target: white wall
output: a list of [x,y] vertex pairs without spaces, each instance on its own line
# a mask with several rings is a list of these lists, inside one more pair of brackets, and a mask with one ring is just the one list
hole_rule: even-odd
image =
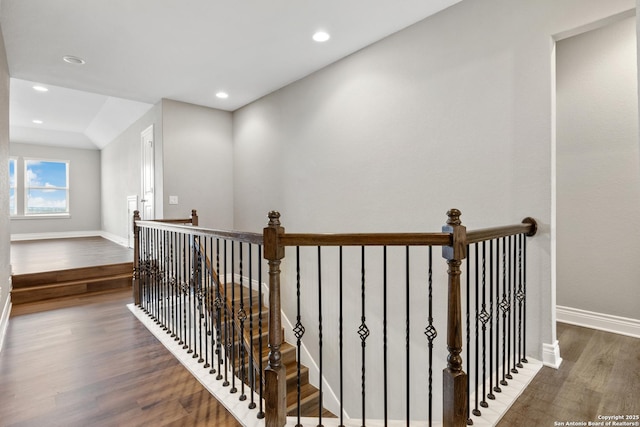
[[[93,231],[101,230],[100,163],[100,151],[30,144],[12,143],[10,149],[11,156],[19,158],[36,158],[48,160],[54,160],[69,161],[69,180],[70,190],[69,195],[70,217],[41,219],[27,217],[15,218],[11,219],[11,234],[62,232]],[[19,169],[23,163],[19,163]],[[22,175],[22,169],[18,172]]]
[[[164,99],[162,103],[164,174],[164,194],[163,205],[165,218],[182,218],[189,217],[192,209],[197,209],[201,226],[226,229],[233,229],[233,158],[231,113],[186,103]],[[178,205],[169,205],[169,196],[178,196]]]
[[0,350],[2,349],[2,345],[9,319],[11,279],[10,256],[10,232],[9,209],[9,182],[8,178],[9,140],[9,73],[4,42],[0,27]]
[[[553,279],[551,269],[552,238],[551,233],[552,60],[553,36],[634,7],[634,0],[544,0],[532,2],[515,2],[508,0],[465,1],[249,105],[234,113],[234,147],[235,229],[259,231],[266,223],[266,213],[273,209],[281,210],[283,225],[290,231],[438,231],[449,207],[462,209],[462,221],[470,228],[517,222],[527,215],[539,220],[539,234],[529,243],[527,348],[533,357],[542,358],[542,343],[553,344],[555,340]],[[291,300],[286,300],[285,307],[292,314]]]
[[144,115],[101,151],[101,158],[102,186],[101,190],[102,204],[102,230],[126,240],[133,220],[127,216],[127,196],[137,195],[140,201],[141,185],[141,132],[150,126],[154,125],[155,161],[155,214],[157,218],[163,218],[162,205],[162,196],[163,192],[162,181],[162,104],[158,103]]
[[638,122],[636,17],[629,17],[622,21],[557,42],[557,177],[558,229],[557,304],[563,306],[636,319],[640,319],[640,241],[640,224],[635,219],[640,209],[640,151],[638,143]]

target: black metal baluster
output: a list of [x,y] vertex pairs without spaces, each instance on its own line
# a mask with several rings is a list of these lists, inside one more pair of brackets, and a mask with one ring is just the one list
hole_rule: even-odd
[[486,390],[486,324],[491,319],[491,315],[486,310],[486,241],[482,241],[482,292],[482,303],[480,315],[480,320],[482,324],[482,391],[483,389],[482,398],[480,405],[482,407],[487,408],[488,404],[485,399],[487,395]]
[[231,326],[229,325],[230,317],[228,307],[228,284],[227,275],[228,271],[227,252],[227,242],[226,238],[223,242],[223,260],[224,274],[222,278],[224,285],[224,292],[222,304],[224,315],[224,342],[225,352],[224,361],[225,365],[223,386],[228,386],[231,384],[228,380],[229,364],[232,357],[231,353],[232,349],[230,339],[230,332]]
[[305,329],[301,321],[300,287],[300,247],[296,247],[296,323],[293,330],[296,338],[297,360],[296,364],[297,368],[296,388],[297,392],[297,404],[296,408],[297,414],[297,422],[296,427],[302,427],[301,420],[301,341],[305,331]]
[[387,337],[387,248],[385,245],[383,248],[383,371],[384,389],[383,393],[384,411],[384,425],[386,426],[388,422],[388,360]]
[[[259,348],[258,352],[259,358],[259,409],[257,416],[258,419],[262,419],[265,415],[263,409],[263,387],[264,383],[263,378],[263,363],[262,352],[263,348],[262,333],[263,332],[262,325],[262,312],[263,306],[262,283],[262,265],[259,261],[258,268],[258,296],[259,300],[258,311],[258,322],[259,344]],[[262,246],[258,245],[258,255],[257,259],[262,260]]]
[[246,400],[245,388],[246,374],[246,350],[244,340],[244,323],[246,319],[246,313],[244,307],[244,282],[243,259],[243,243],[239,242],[239,274],[240,306],[237,314],[239,322],[238,341],[240,359],[239,364],[241,384],[241,393],[239,398],[240,402]]
[[178,290],[177,265],[177,246],[176,233],[172,231],[170,235],[171,246],[170,257],[171,255],[170,263],[172,295],[172,308],[171,312],[172,318],[172,326],[171,337],[177,340],[178,328],[178,318],[179,314],[178,307],[178,299],[179,295]]
[[362,405],[362,425],[366,427],[366,413],[365,409],[366,397],[365,389],[366,375],[366,340],[370,333],[366,324],[365,307],[365,248],[363,245],[361,248],[361,323],[358,329],[358,333],[361,340],[361,357],[362,361],[361,366],[361,383]]
[[254,302],[253,297],[253,266],[252,257],[253,245],[249,244],[248,247],[249,279],[249,337],[250,335],[249,344],[249,381],[251,385],[251,395],[250,404],[248,405],[249,409],[254,409],[256,405],[254,397],[255,395],[256,384],[254,360],[255,355],[254,336],[254,317],[253,306]]
[[516,366],[519,368],[523,368],[522,361],[522,327],[523,309],[523,305],[524,295],[522,285],[523,280],[522,269],[522,241],[525,236],[521,234],[517,236],[518,256],[518,290],[516,296],[518,303],[518,357]]
[[340,394],[340,422],[339,427],[344,427],[343,394],[343,322],[343,248],[341,245],[339,248],[339,374],[340,378],[339,382]]
[[494,257],[493,240],[489,240],[489,312],[490,316],[489,331],[489,392],[486,397],[491,400],[495,400],[493,380],[493,353],[494,349],[493,342],[495,317],[494,316],[494,295],[493,291],[494,287]]
[[[238,342],[236,338],[236,329],[235,324],[236,320],[235,303],[235,251],[235,245],[233,241],[231,241],[231,300],[230,323],[231,336],[230,341],[231,353],[231,386],[230,393],[236,393],[237,389],[235,383],[236,371],[237,373],[236,364],[236,350]],[[224,281],[228,280],[226,276]]]
[[322,427],[323,397],[323,329],[322,306],[322,275],[321,248],[319,245],[317,249],[318,265],[318,301],[319,323],[319,331],[318,335],[319,345],[319,393],[318,416],[319,421],[318,423],[318,427]]
[[[214,302],[216,321],[216,345],[215,354],[217,357],[217,367],[218,375],[216,376],[216,380],[220,380],[224,377],[222,376],[223,352],[222,320],[223,318],[222,311],[224,304],[223,296],[221,292],[220,273],[220,239],[216,237],[216,265],[215,276],[213,276],[218,278],[214,282],[216,297]],[[211,374],[215,373],[215,369],[210,371]]]
[[202,256],[200,248],[200,241],[198,237],[194,235],[193,240],[194,245],[193,258],[195,276],[194,285],[195,298],[194,299],[194,319],[197,319],[193,328],[197,328],[197,332],[194,336],[194,358],[198,358],[198,363],[201,363],[205,360],[202,357],[203,350],[202,343],[202,331],[203,313],[202,309],[203,303],[203,289],[202,260]]
[[184,276],[188,275],[187,274],[186,257],[186,241],[185,243],[186,236],[182,235],[181,243],[182,255],[181,283],[182,291],[182,310],[183,308],[182,317],[182,332],[181,341],[178,343],[183,345],[183,349],[188,349],[188,340],[187,329],[188,319],[187,315],[188,305],[188,296],[189,282],[188,284],[189,278]]
[[[214,340],[213,331],[213,296],[211,282],[212,284],[212,277],[210,269],[210,263],[212,258],[211,247],[211,238],[204,237],[204,253],[202,257],[203,269],[204,270],[203,281],[205,285],[204,294],[204,305],[203,310],[205,326],[205,363],[204,368],[212,367],[214,363],[213,356],[213,344]],[[212,350],[210,355],[209,349]],[[211,354],[211,360],[209,357]]]
[[184,234],[185,241],[186,263],[189,277],[187,282],[188,286],[187,291],[188,304],[187,325],[187,340],[188,354],[194,353],[194,345],[193,341],[195,329],[193,307],[195,280],[195,272],[192,257],[193,245],[191,237],[187,234]]
[[429,352],[428,358],[428,419],[429,427],[432,427],[433,413],[433,371],[432,367],[433,361],[433,342],[437,335],[437,331],[433,325],[433,295],[432,264],[433,266],[432,257],[432,246],[429,246],[428,257],[428,325],[425,330],[426,337],[427,335]]
[[471,265],[470,247],[468,244],[465,251],[469,255],[466,260],[467,271],[466,278],[466,353],[467,373],[468,377],[467,384],[467,425],[473,425],[473,421],[470,417],[471,413],[471,404],[470,393],[471,381],[469,380],[471,377],[471,368],[470,345],[471,340],[470,335],[471,335],[470,316],[470,303],[471,295],[470,297]]
[[479,316],[480,318],[479,309],[479,263],[478,259],[479,255],[479,248],[478,243],[474,243],[475,263],[474,262],[475,271],[474,279],[475,285],[475,329],[474,327],[475,335],[475,355],[474,362],[475,384],[475,390],[474,394],[475,398],[475,405],[472,413],[476,416],[480,416],[481,412],[478,407],[479,398],[478,394],[479,384]]
[[526,272],[527,258],[526,256],[527,240],[525,236],[523,236],[523,289],[523,350],[523,354],[522,363],[528,363],[528,360],[526,358],[526,306],[526,285],[527,277]]
[[406,295],[405,304],[405,330],[406,352],[405,356],[406,358],[406,415],[405,415],[407,426],[408,427],[410,422],[410,255],[409,246],[405,246],[405,273],[406,277],[405,284],[405,297]]
[[510,372],[513,373],[518,373],[516,366],[516,345],[517,347],[516,334],[517,331],[516,324],[517,317],[516,290],[517,257],[516,259],[517,249],[514,235],[510,237],[510,249],[511,268],[510,301],[512,309],[510,313],[510,318],[512,322],[511,327],[511,343],[509,351],[513,351],[512,358],[512,362]]
[[495,348],[496,361],[495,362],[496,374],[494,391],[498,393],[502,391],[500,387],[500,314],[501,310],[500,289],[500,271],[501,273],[500,264],[501,257],[500,246],[500,239],[496,239],[496,323],[496,331],[495,335],[496,339]]
[[506,378],[506,334],[507,328],[506,321],[507,311],[509,308],[509,304],[506,295],[508,285],[506,272],[507,268],[506,253],[507,246],[505,237],[502,237],[502,244],[502,298],[499,307],[502,312],[502,377],[500,384],[504,386],[508,385]]

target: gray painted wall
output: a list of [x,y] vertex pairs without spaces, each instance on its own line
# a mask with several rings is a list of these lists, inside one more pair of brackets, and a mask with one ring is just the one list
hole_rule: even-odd
[[101,158],[102,186],[101,190],[102,204],[102,230],[125,239],[128,235],[132,219],[127,216],[127,197],[136,195],[140,201],[141,185],[141,132],[150,126],[154,125],[155,161],[155,212],[157,219],[162,217],[162,108],[162,103],[158,103],[143,116],[101,151]]
[[[469,228],[517,222],[527,215],[539,220],[539,234],[529,243],[527,350],[540,359],[543,345],[555,343],[555,287],[551,258],[556,246],[552,232],[552,108],[553,36],[635,7],[634,0],[545,0],[529,2],[485,0],[463,2],[245,107],[234,113],[234,158],[235,228],[258,231],[266,224],[266,212],[273,209],[281,210],[283,225],[290,231],[377,231],[438,230],[449,207],[461,208],[464,222]],[[285,292],[285,312],[294,313],[291,289]],[[338,317],[333,306],[323,314],[328,318]],[[372,360],[372,372],[380,367]]]
[[630,17],[614,24],[557,42],[557,250],[557,305],[640,320],[640,239],[640,223],[632,219],[640,210],[640,148],[638,144],[638,114],[636,40],[636,17]]
[[[192,209],[197,209],[199,213],[200,226],[227,229],[233,229],[233,163],[232,124],[231,113],[186,103],[164,99],[163,104],[164,197],[163,201],[165,218],[181,218],[188,217]],[[178,196],[178,205],[169,204],[169,196]]]
[[9,73],[3,36],[0,27],[0,351],[8,321],[10,298],[11,277],[10,258],[10,236],[9,203],[8,163],[9,155]]
[[[101,227],[100,217],[101,213],[100,180],[101,182],[100,151],[27,144],[11,143],[10,152],[11,157],[28,158],[38,158],[46,160],[64,160],[69,161],[69,178],[70,192],[69,196],[70,216],[66,218],[57,218],[41,219],[24,217],[11,219],[11,234],[83,231],[99,231]],[[19,163],[18,167],[22,175],[23,163]]]

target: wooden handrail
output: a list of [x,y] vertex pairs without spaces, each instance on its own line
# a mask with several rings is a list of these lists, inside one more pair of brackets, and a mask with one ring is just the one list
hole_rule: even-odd
[[528,236],[532,236],[536,234],[537,230],[537,222],[532,217],[528,217],[523,220],[521,224],[488,228],[470,231],[466,232],[467,243],[470,244],[486,241],[498,238],[506,237],[523,233]]
[[451,235],[447,233],[373,233],[343,234],[289,234],[285,233],[280,238],[281,245],[286,246],[408,246],[446,246],[451,244]]
[[137,220],[136,223],[138,227],[143,227],[167,231],[179,231],[203,237],[209,237],[232,240],[244,243],[263,245],[263,235],[257,233],[233,231],[229,230],[220,230],[169,223],[162,221],[147,221]]

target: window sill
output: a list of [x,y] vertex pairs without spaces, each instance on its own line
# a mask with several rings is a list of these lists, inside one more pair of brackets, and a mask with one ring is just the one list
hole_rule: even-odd
[[67,219],[71,218],[71,214],[65,213],[63,214],[40,214],[24,215],[20,215],[10,216],[10,220],[31,220],[54,219]]

